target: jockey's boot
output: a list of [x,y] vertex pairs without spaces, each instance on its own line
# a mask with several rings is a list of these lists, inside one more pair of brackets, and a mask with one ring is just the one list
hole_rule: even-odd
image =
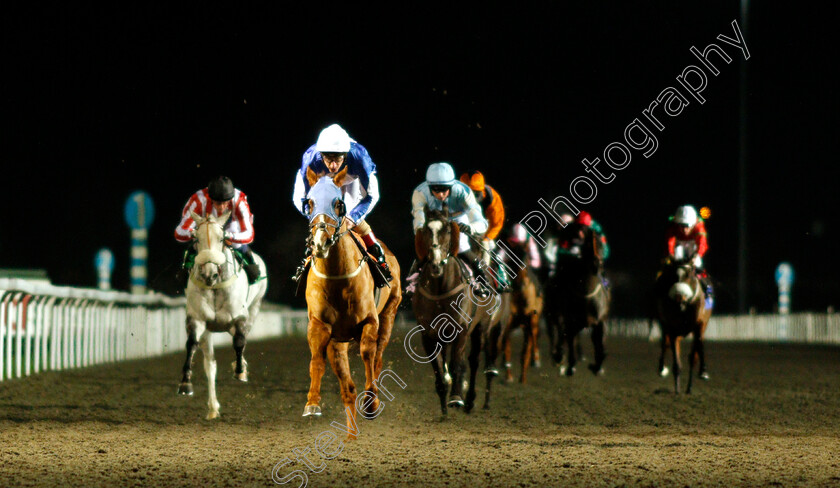
[[260,279],[260,270],[254,259],[253,254],[249,246],[243,246],[240,248],[234,250],[234,254],[239,258],[248,279],[249,284],[253,284]]
[[704,269],[698,269],[696,272],[698,278],[700,282],[703,287],[705,295],[707,300],[713,300],[713,289],[710,276],[708,274]]
[[176,281],[181,288],[186,288],[192,267],[193,268],[195,259],[197,255],[197,251],[192,242],[185,250],[181,266],[181,268],[176,272],[175,277]]
[[[378,274],[375,270],[371,270],[374,275],[374,280],[378,288],[380,288],[391,282],[393,278],[391,271],[387,264],[384,251],[378,242],[374,242],[373,244],[367,247],[367,253],[373,257],[376,261],[375,264],[381,272],[382,276],[376,276]],[[381,280],[384,275],[385,281]]]
[[483,277],[485,283],[489,283],[483,269],[483,261],[480,257],[476,257],[474,251],[468,251],[458,255],[459,258],[462,258],[462,262],[468,265],[473,274],[473,278],[471,281],[472,290],[474,295],[482,299],[486,298],[490,295],[490,291],[478,277]]
[[309,265],[311,254],[311,247],[307,246],[304,257],[301,262],[301,263],[297,268],[295,273],[292,277],[293,281],[299,282],[301,278],[304,274],[306,270]]

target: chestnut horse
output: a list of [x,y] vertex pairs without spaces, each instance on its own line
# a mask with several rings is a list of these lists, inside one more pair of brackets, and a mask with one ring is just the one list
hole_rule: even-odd
[[[440,211],[431,211],[426,208],[426,223],[415,235],[415,248],[421,268],[417,283],[417,290],[412,299],[413,311],[419,326],[406,337],[406,343],[417,329],[422,329],[422,340],[427,356],[413,358],[421,362],[431,362],[435,377],[435,388],[439,397],[442,414],[446,415],[449,408],[463,408],[468,413],[474,408],[476,394],[476,380],[479,364],[479,357],[491,325],[498,320],[500,309],[498,297],[492,294],[485,299],[476,298],[469,283],[467,267],[457,257],[460,235],[457,223],[450,221],[447,209]],[[464,360],[468,339],[470,343],[469,363],[470,373],[468,382],[463,379],[465,371]],[[488,384],[485,408],[489,405],[489,386],[494,374],[488,369],[486,373]]]
[[681,365],[680,356],[680,347],[681,339],[691,334],[693,338],[690,356],[690,366],[688,383],[686,393],[691,393],[693,370],[699,359],[699,377],[705,381],[709,378],[706,368],[703,338],[712,310],[707,305],[702,284],[696,275],[692,257],[686,260],[675,260],[665,265],[655,284],[656,309],[662,333],[659,366],[660,375],[664,377],[668,374],[668,369],[665,365],[665,355],[669,345],[673,356],[674,391],[679,394]]
[[346,168],[331,177],[323,177],[309,169],[306,174],[311,188],[307,196],[306,208],[310,222],[310,232],[307,243],[312,252],[312,261],[308,274],[305,294],[309,319],[307,335],[311,356],[309,372],[311,383],[303,416],[320,416],[321,382],[325,369],[325,355],[339,380],[341,396],[346,412],[349,438],[355,438],[356,389],[349,367],[348,349],[350,340],[358,341],[365,368],[365,417],[372,418],[379,408],[377,380],[382,369],[382,357],[390,337],[396,313],[401,300],[401,287],[399,281],[399,265],[393,253],[380,241],[394,276],[389,288],[383,289],[377,302],[374,295],[374,280],[362,251],[347,227],[346,211],[341,189],[349,177]]
[[[549,279],[545,292],[545,312],[547,327],[554,329],[550,335],[552,339],[552,355],[555,362],[560,365],[560,373],[569,376],[575,374],[576,358],[575,340],[579,332],[585,328],[591,328],[591,337],[594,348],[594,362],[588,368],[596,375],[603,374],[603,362],[605,358],[604,339],[611,294],[604,284],[601,275],[603,263],[599,241],[596,234],[590,227],[571,223],[573,235],[579,235],[581,240],[580,256],[568,255],[558,255],[555,274]],[[563,364],[563,345],[565,341],[567,352],[567,362]]]
[[[501,334],[499,348],[503,351],[505,359],[506,381],[513,382],[510,334],[519,327],[523,330],[523,344],[521,356],[521,372],[519,381],[524,384],[527,380],[527,371],[532,362],[538,367],[540,362],[538,342],[540,317],[543,307],[543,300],[542,291],[536,271],[526,264],[526,268],[512,278],[511,285],[510,314],[503,324]],[[522,263],[528,263],[526,242],[515,243],[508,239],[507,244],[517,260]]]

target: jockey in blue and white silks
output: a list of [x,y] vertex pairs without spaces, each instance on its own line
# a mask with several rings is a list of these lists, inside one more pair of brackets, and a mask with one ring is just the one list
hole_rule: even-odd
[[368,253],[376,258],[389,282],[391,277],[383,251],[369,225],[365,219],[379,200],[379,190],[376,167],[366,148],[354,140],[336,123],[321,131],[317,141],[304,152],[300,169],[297,172],[293,195],[293,203],[302,215],[307,216],[306,196],[310,189],[309,183],[306,177],[307,170],[311,168],[317,174],[334,174],[346,167],[349,181],[342,186],[343,199],[347,210],[348,228],[352,228],[364,241]]
[[[425,225],[425,208],[432,210],[442,210],[445,203],[451,220],[457,223],[461,231],[460,235],[458,256],[471,267],[475,276],[485,276],[479,265],[481,261],[481,250],[473,250],[468,235],[482,235],[488,230],[488,223],[471,189],[463,183],[455,179],[455,172],[449,163],[439,162],[429,166],[426,173],[426,180],[415,188],[412,197],[413,228],[415,233]],[[475,291],[481,296],[487,296],[488,292],[475,281]],[[410,271],[408,279],[409,285],[407,291],[412,292],[413,275]]]
[[[451,220],[461,224],[468,225],[473,234],[482,234],[488,230],[488,223],[483,215],[482,210],[470,188],[463,183],[454,179],[454,172],[448,163],[435,163],[428,168],[426,180],[415,188],[412,197],[413,228],[415,232],[423,227],[425,223],[424,207],[428,206],[430,210],[442,211],[443,203],[447,205]],[[459,254],[470,251],[471,247],[466,233],[461,233],[459,247]],[[432,189],[438,190],[437,195],[447,192],[445,198],[441,199],[433,195]]]

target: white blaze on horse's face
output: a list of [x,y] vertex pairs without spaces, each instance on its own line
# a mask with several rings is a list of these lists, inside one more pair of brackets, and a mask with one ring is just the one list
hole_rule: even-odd
[[443,221],[432,221],[428,223],[428,227],[432,234],[431,243],[431,262],[432,268],[431,272],[434,277],[441,277],[443,270],[443,265],[444,255],[440,245],[440,233],[443,227]]

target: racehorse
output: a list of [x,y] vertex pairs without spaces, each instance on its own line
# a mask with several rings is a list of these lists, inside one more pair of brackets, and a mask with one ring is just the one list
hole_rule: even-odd
[[[415,249],[421,268],[412,302],[414,315],[422,330],[423,345],[435,375],[435,388],[439,397],[442,414],[446,415],[449,408],[463,408],[468,413],[474,408],[476,393],[476,379],[482,347],[486,344],[491,325],[497,323],[501,308],[495,295],[482,299],[473,295],[466,266],[457,256],[460,239],[460,232],[457,223],[450,220],[446,207],[441,211],[425,210],[426,223],[415,235]],[[487,386],[484,408],[489,408],[490,383],[497,372],[491,367],[486,370]],[[468,382],[463,379],[465,371],[464,360],[468,339],[470,343],[469,363],[470,373]],[[493,364],[486,355],[487,366]]]
[[[580,256],[568,255],[558,255],[555,273],[549,280],[545,290],[545,311],[547,327],[551,330],[552,354],[555,363],[560,364],[560,373],[569,376],[575,374],[576,358],[575,340],[579,332],[585,328],[590,327],[594,351],[594,361],[588,368],[596,375],[604,374],[603,363],[605,358],[604,339],[607,319],[611,297],[609,290],[605,285],[601,276],[603,265],[600,242],[596,234],[590,227],[577,224],[569,224],[574,235],[580,236]],[[563,345],[565,341],[567,352],[567,362],[563,364]]]
[[[509,318],[503,322],[499,348],[504,352],[506,375],[506,381],[511,382],[513,378],[511,362],[511,344],[510,335],[517,328],[522,328],[524,337],[521,359],[521,372],[519,381],[524,384],[527,380],[527,371],[533,360],[535,365],[539,366],[539,349],[538,344],[540,315],[543,308],[543,302],[542,289],[536,271],[527,264],[523,270],[515,275],[511,281],[512,292],[511,293]],[[519,263],[527,263],[528,259],[527,254],[526,242],[515,243],[508,239],[508,247],[514,254]]]
[[399,265],[393,253],[380,241],[394,276],[389,288],[383,288],[377,299],[374,294],[374,280],[357,237],[350,231],[341,189],[349,177],[346,168],[333,176],[324,177],[308,168],[307,177],[310,187],[305,206],[308,212],[310,232],[306,242],[312,253],[312,261],[308,274],[305,294],[309,319],[307,337],[311,355],[309,372],[311,383],[303,416],[320,416],[321,382],[325,369],[325,355],[339,381],[341,396],[347,416],[348,438],[355,438],[356,387],[351,376],[348,354],[349,342],[355,339],[360,345],[360,352],[365,368],[365,408],[362,412],[366,418],[375,418],[380,406],[376,381],[382,369],[382,357],[390,337],[396,313],[401,300],[401,287],[399,281]]
[[213,342],[210,334],[214,332],[229,332],[233,337],[233,344],[236,355],[234,366],[234,377],[243,382],[248,382],[247,363],[243,356],[247,335],[257,316],[267,288],[266,267],[261,257],[253,253],[254,260],[260,270],[260,278],[253,284],[249,285],[247,276],[242,266],[234,257],[233,251],[224,241],[224,224],[229,218],[229,212],[219,217],[210,216],[203,218],[193,212],[191,216],[196,223],[195,234],[197,254],[186,289],[187,307],[186,328],[187,332],[186,357],[178,393],[184,395],[192,395],[192,361],[197,345],[201,344],[204,360],[204,367],[208,380],[208,420],[216,418],[219,414],[220,405],[217,399],[215,387],[216,365]]
[[692,334],[693,338],[690,356],[690,366],[688,383],[686,393],[691,393],[693,370],[699,359],[698,377],[706,381],[709,377],[706,369],[703,337],[712,312],[710,304],[706,300],[702,285],[696,275],[692,256],[684,260],[675,259],[665,265],[655,284],[656,309],[662,333],[659,366],[660,375],[664,377],[668,374],[668,369],[665,365],[665,355],[669,345],[673,356],[674,393],[679,393],[681,365],[680,356],[680,344],[682,338]]

